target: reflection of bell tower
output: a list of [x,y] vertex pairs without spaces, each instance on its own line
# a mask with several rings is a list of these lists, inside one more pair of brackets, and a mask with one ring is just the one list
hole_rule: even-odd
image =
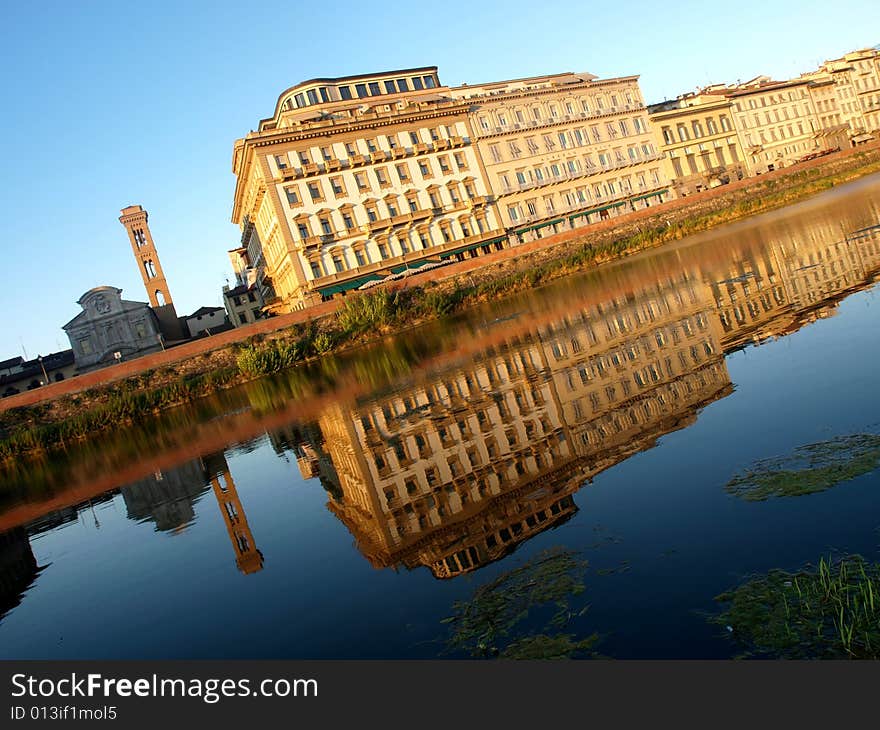
[[230,538],[236,553],[236,562],[240,570],[246,574],[258,572],[263,566],[263,555],[257,549],[231,475],[227,468],[221,474],[213,476],[211,480],[215,495],[224,518]]
[[140,271],[151,305],[155,308],[167,305],[173,305],[172,299],[148,225],[148,213],[139,205],[125,207],[121,212],[120,222],[126,227],[135,257],[138,262]]

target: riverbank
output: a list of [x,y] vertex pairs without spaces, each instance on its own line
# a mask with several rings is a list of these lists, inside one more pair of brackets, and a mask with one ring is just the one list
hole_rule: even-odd
[[306,319],[270,335],[263,333],[159,368],[147,369],[125,379],[26,408],[16,408],[0,414],[0,458],[9,459],[61,446],[232,386],[334,352],[338,352],[445,315],[571,274],[610,260],[800,200],[822,190],[880,170],[880,156],[877,149],[850,153],[808,168],[795,168],[688,198],[597,225],[569,231],[504,251],[501,256],[471,260],[406,281],[407,285],[343,299],[336,310],[318,319]]

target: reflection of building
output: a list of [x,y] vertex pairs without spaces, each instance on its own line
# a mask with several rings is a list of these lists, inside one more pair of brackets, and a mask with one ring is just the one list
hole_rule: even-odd
[[175,468],[157,472],[151,477],[145,478],[122,487],[121,492],[127,508],[129,518],[138,521],[153,521],[158,531],[172,531],[181,529],[191,522],[195,516],[194,505],[207,490],[205,474],[199,461],[194,460]]
[[180,531],[195,519],[194,505],[206,492],[210,483],[223,516],[236,556],[236,564],[243,573],[254,573],[262,568],[263,558],[256,545],[224,454],[218,453],[188,462],[179,467],[158,472],[152,476],[124,486],[120,489],[128,511],[128,518],[140,521],[154,521],[158,531]]
[[263,555],[257,548],[230,472],[226,470],[211,477],[212,486],[232,543],[236,554],[236,563],[240,571],[246,574],[257,572],[263,568]]
[[204,457],[201,461],[206,479],[210,481],[216,499],[225,523],[236,557],[236,564],[241,572],[248,574],[260,571],[263,566],[263,554],[257,547],[236,487],[224,454],[222,452]]
[[0,619],[19,604],[24,593],[36,578],[40,570],[31,548],[27,531],[21,526],[8,532],[0,533]]
[[843,241],[830,224],[818,223],[804,229],[778,225],[770,243],[748,240],[755,233],[743,231],[744,245],[734,253],[682,268],[682,258],[629,275],[620,271],[579,301],[548,300],[521,322],[517,317],[468,351],[468,365],[460,366],[461,353],[449,364],[395,385],[393,392],[356,405],[325,406],[315,428],[300,429],[274,439],[297,455],[304,477],[335,473],[329,508],[347,525],[362,553],[377,567],[427,565],[437,578],[451,577],[498,559],[529,537],[566,520],[577,510],[572,495],[594,475],[651,446],[663,435],[691,424],[702,407],[732,392],[723,355],[748,343],[792,331],[828,311],[842,295],[862,285],[880,268],[880,227],[856,232]]
[[503,556],[523,540],[568,518],[576,509],[571,495],[595,474],[653,444],[659,436],[691,422],[699,408],[730,391],[708,287],[686,276],[646,288],[636,297],[566,308],[555,320],[519,333],[513,342],[481,352],[465,369],[451,368],[395,394],[351,409],[327,407],[319,422],[322,443],[313,445],[330,456],[342,492],[331,499],[330,508],[354,533],[359,548],[374,565],[428,565],[437,577],[451,577]]
[[160,331],[159,323],[153,310],[145,303],[123,300],[120,289],[108,286],[100,286],[87,291],[78,301],[83,311],[63,327],[70,341],[78,370],[82,371],[114,363],[117,351],[124,360],[133,355],[145,354],[160,349],[159,335]]

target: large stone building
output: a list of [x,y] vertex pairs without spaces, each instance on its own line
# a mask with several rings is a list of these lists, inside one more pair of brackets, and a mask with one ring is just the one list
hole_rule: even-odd
[[[802,75],[816,84],[831,85],[821,103],[817,103],[817,112],[821,117],[833,114],[833,124],[846,126],[850,144],[856,145],[874,138],[874,133],[880,132],[880,51],[872,48],[854,51],[839,58],[825,61],[816,71]],[[823,119],[823,127],[828,124]],[[830,91],[834,97],[832,101]]]
[[100,286],[87,291],[78,301],[83,311],[62,327],[69,338],[78,370],[83,371],[110,364],[122,359],[158,350],[162,345],[158,318],[152,308],[146,303],[123,300],[121,296],[122,290],[111,286]]
[[767,77],[760,77],[725,93],[732,103],[735,122],[746,156],[746,164],[751,174],[757,174],[788,166],[807,155],[820,149],[821,144],[817,137],[819,126],[809,88],[810,82],[805,79],[777,82],[771,80]]
[[257,130],[235,144],[232,168],[237,178],[232,219],[244,229],[252,223],[262,253],[249,259],[262,262],[281,311],[305,307],[338,293],[452,256],[476,245],[502,245],[504,232],[491,209],[478,154],[469,134],[467,102],[452,99],[440,86],[435,67],[380,74],[308,81],[281,93],[273,117],[261,121]]
[[441,87],[436,66],[375,74],[304,82],[280,94],[273,116],[260,122],[258,129],[234,144],[233,171],[237,177],[232,219],[242,228],[242,246],[230,253],[242,258],[244,268],[254,269],[254,283],[270,288],[268,308],[286,312],[417,269],[487,253],[534,235],[535,229],[560,230],[665,199],[666,184],[635,77],[601,80],[589,74],[562,74],[456,88]]
[[487,186],[494,197],[503,228],[517,236],[527,232],[524,228],[549,233],[592,222],[668,199],[668,184],[660,163],[662,156],[656,148],[636,76],[598,80],[594,75],[565,73],[449,89],[450,96],[470,102],[469,122],[487,177]]

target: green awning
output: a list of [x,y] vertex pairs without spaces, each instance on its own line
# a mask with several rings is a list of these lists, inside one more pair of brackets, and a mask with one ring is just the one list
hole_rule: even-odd
[[559,218],[548,221],[535,224],[517,230],[513,233],[519,234],[530,231],[556,224],[557,223],[563,222],[564,218]]
[[337,293],[357,289],[364,284],[369,282],[383,279],[386,277],[374,274],[342,282],[318,289],[319,293],[324,296],[331,296]]
[[497,237],[495,238],[480,242],[446,252],[440,255],[440,259],[447,259],[457,254],[494,244],[499,241],[503,240],[503,237]]
[[657,196],[667,193],[669,189],[662,189],[664,190],[659,190],[631,198],[632,201],[635,201],[648,198],[650,197]]

